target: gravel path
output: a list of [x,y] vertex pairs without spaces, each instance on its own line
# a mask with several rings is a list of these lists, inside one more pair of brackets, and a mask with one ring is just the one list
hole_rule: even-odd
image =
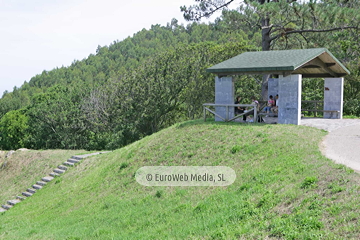
[[360,119],[320,119],[305,118],[301,119],[301,125],[319,128],[330,132],[324,139],[322,143],[323,147],[322,152],[325,156],[333,160],[337,163],[343,164],[353,169],[358,172],[360,172]]

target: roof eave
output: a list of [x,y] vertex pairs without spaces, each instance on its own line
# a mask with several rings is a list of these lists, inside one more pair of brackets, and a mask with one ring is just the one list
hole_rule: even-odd
[[333,54],[326,49],[326,53],[330,55],[332,59],[333,58],[338,65],[339,63],[339,66],[347,73],[344,75],[350,75],[350,71],[334,56],[333,55]]
[[218,73],[228,73],[232,75],[236,75],[235,73],[241,74],[245,74],[250,73],[248,74],[255,72],[261,74],[267,73],[282,72],[291,72],[295,70],[294,67],[290,66],[289,67],[285,67],[265,68],[245,68],[247,69],[241,68],[210,68],[206,69],[206,72],[217,74]]

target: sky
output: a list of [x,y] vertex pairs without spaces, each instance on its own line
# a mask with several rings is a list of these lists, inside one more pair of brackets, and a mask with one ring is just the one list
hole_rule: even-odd
[[180,23],[188,24],[183,18],[179,6],[195,4],[195,0],[71,0],[0,0],[0,46],[2,46],[0,50],[0,98],[5,90],[11,92],[15,86],[20,87],[25,81],[29,82],[31,78],[45,70],[49,71],[57,67],[68,66],[75,60],[81,60],[96,52],[98,45],[103,46],[108,45],[116,40],[120,41],[143,29],[147,29],[156,24],[166,25],[173,18],[178,19]]

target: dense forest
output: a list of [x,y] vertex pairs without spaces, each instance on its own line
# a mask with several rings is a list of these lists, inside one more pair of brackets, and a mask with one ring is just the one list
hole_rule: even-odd
[[[187,26],[181,25],[174,19],[165,26],[154,25],[148,30],[144,29],[121,41],[115,41],[107,46],[98,46],[95,53],[80,61],[75,61],[69,66],[42,72],[11,92],[5,92],[0,100],[0,149],[14,149],[22,147],[37,149],[59,148],[66,149],[113,149],[118,148],[180,121],[197,118],[202,114],[202,103],[214,101],[214,76],[206,73],[205,69],[217,63],[247,51],[258,51],[262,49],[263,40],[260,30],[250,24],[261,13],[257,9],[224,10],[220,18],[209,24],[190,22]],[[360,116],[360,47],[358,22],[351,28],[343,27],[335,31],[303,32],[299,34],[281,34],[270,44],[271,50],[320,47],[326,47],[351,71],[351,75],[345,77],[344,115]],[[322,18],[315,14],[315,10],[330,6],[336,9],[347,9],[360,16],[359,6],[356,2],[340,0],[304,3],[286,3],[287,8],[292,7],[293,11],[306,12],[309,7],[314,9],[314,15],[303,14],[303,18],[311,18],[317,16],[316,20],[333,29],[338,20],[344,21],[347,17],[335,14]],[[252,95],[261,96],[261,76],[237,76],[236,91],[249,101]],[[323,79],[308,79],[303,81],[303,100],[323,100]],[[292,21],[286,23],[288,31],[295,31],[298,22]],[[283,15],[274,13],[274,20],[285,23],[288,19]],[[314,20],[304,19],[301,24],[314,24]],[[283,0],[272,4],[284,4]],[[329,19],[337,15],[339,19]]]

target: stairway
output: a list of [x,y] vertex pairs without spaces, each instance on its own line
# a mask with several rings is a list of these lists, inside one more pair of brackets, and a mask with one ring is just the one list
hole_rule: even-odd
[[39,181],[32,185],[32,187],[27,189],[26,191],[22,192],[22,196],[17,196],[16,199],[10,200],[8,200],[6,204],[2,205],[0,208],[0,213],[5,212],[10,209],[15,205],[26,199],[28,197],[30,197],[38,191],[45,185],[49,182],[53,180],[55,177],[65,173],[68,169],[68,167],[71,167],[81,162],[82,159],[92,156],[105,153],[109,153],[107,152],[95,152],[97,153],[93,153],[81,155],[77,155],[73,156],[63,163],[63,165],[60,165],[55,169],[49,175],[44,177]]

